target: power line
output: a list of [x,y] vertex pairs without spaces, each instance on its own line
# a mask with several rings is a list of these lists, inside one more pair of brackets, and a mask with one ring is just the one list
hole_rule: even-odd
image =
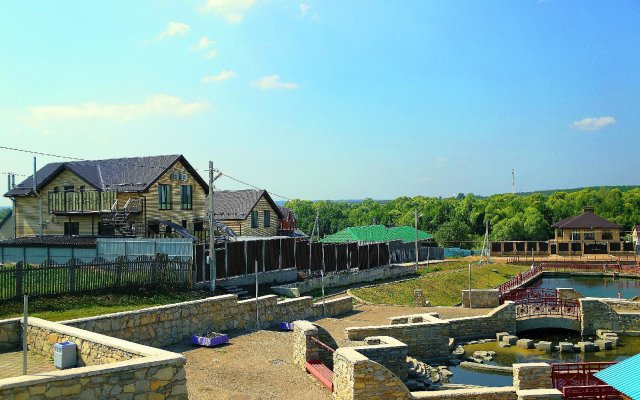
[[[0,149],[8,150],[26,153],[47,156],[65,159],[74,160],[73,164],[78,165],[93,165],[95,164],[78,162],[76,161],[88,161],[88,160],[80,158],[36,151],[5,146],[0,145]],[[263,188],[253,185],[238,178],[236,178],[221,171],[217,170],[220,173],[230,179],[258,190],[263,190]],[[155,168],[166,169],[164,167],[145,165],[117,162],[111,162],[111,164],[142,168]],[[269,191],[269,193],[277,197],[287,200],[292,200],[285,196]],[[193,168],[197,171],[207,172],[209,169],[201,169]],[[26,177],[30,175],[18,174],[14,174],[17,176],[22,176]]]
[[27,177],[30,176],[25,174],[21,174],[10,172],[8,172],[0,171],[0,174],[8,175],[12,175],[19,176]]

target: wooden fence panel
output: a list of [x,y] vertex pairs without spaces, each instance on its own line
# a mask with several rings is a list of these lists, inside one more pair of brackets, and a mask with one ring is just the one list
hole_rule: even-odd
[[230,277],[241,276],[245,275],[244,243],[245,242],[230,242],[227,244],[228,256],[228,276]]
[[296,241],[295,245],[296,247],[295,251],[296,265],[297,270],[302,271],[307,271],[309,268],[309,256],[310,246],[308,241]]

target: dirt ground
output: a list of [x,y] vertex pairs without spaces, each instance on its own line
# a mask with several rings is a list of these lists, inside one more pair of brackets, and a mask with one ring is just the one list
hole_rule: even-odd
[[171,346],[168,350],[182,353],[187,359],[186,369],[189,398],[195,400],[204,399],[237,400],[308,399],[331,400],[331,393],[299,367],[293,364],[293,332],[261,331],[258,332],[230,334],[230,344],[215,348],[194,347],[190,344]]
[[[230,334],[230,344],[216,348],[194,347],[189,343],[173,346],[167,350],[183,353],[187,360],[186,368],[189,399],[253,400],[274,399],[302,400],[307,399],[330,400],[331,393],[304,371],[293,364],[293,332],[265,331],[249,333],[241,332]],[[314,322],[330,331],[341,347],[348,342],[344,339],[344,328],[350,326],[385,324],[388,317],[417,313],[436,311],[444,318],[478,315],[487,313],[489,309],[465,309],[453,307],[438,307],[422,308],[387,306],[357,305],[353,312],[341,318],[325,318]]]

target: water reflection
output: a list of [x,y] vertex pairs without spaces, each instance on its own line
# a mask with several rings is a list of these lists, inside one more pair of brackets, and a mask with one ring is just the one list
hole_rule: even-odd
[[640,279],[628,278],[615,278],[608,276],[583,276],[561,277],[544,277],[532,283],[529,287],[536,288],[573,288],[586,297],[596,297],[617,298],[620,291],[622,298],[629,299],[640,295]]

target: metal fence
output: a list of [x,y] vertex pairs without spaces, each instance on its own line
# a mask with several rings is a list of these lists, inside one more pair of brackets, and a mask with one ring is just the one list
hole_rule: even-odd
[[96,241],[97,256],[108,260],[112,260],[122,256],[130,259],[134,259],[141,256],[148,256],[152,257],[159,253],[168,255],[171,258],[175,258],[188,259],[193,257],[193,242],[191,239],[171,238],[98,238]]
[[166,255],[160,254],[154,258],[143,256],[135,260],[131,260],[121,257],[111,261],[99,258],[86,262],[74,258],[63,264],[59,264],[47,262],[42,264],[26,264],[19,262],[14,265],[0,266],[0,299],[9,299],[19,297],[25,293],[36,296],[61,294],[106,289],[125,288],[130,286],[167,287],[190,287],[192,283],[191,278],[191,259],[170,258]]

